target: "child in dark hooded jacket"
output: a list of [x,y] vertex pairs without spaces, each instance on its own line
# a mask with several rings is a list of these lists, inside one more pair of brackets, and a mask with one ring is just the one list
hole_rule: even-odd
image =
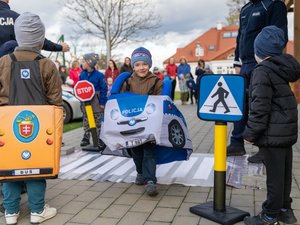
[[262,211],[259,215],[252,217],[246,217],[244,220],[245,224],[277,224],[281,221],[287,224],[292,224],[297,222],[291,207],[292,198],[290,197],[292,181],[292,163],[293,159],[292,150],[292,146],[296,143],[298,130],[298,120],[297,103],[294,95],[289,85],[289,82],[296,82],[300,77],[300,66],[296,59],[290,55],[281,53],[285,46],[284,32],[279,28],[275,26],[266,26],[256,38],[254,43],[255,57],[258,63],[253,73],[250,86],[249,94],[250,110],[247,125],[244,134],[245,143],[251,143],[258,146],[263,155],[267,176],[267,198],[262,205]]

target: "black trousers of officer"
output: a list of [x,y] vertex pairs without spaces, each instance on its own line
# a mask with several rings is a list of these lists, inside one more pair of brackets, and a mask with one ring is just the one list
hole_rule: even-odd
[[292,166],[293,156],[292,147],[262,147],[260,149],[263,154],[264,158],[264,164],[266,168],[267,176],[266,185],[267,183],[267,200],[263,204],[263,211],[268,215],[276,218],[281,208],[290,209],[292,200],[290,196],[292,183]]

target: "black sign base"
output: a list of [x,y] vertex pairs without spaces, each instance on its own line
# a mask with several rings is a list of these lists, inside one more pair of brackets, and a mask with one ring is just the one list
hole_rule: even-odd
[[83,148],[82,147],[82,151],[97,152],[101,153],[100,152],[100,150],[98,146],[93,146],[89,145],[91,146],[87,146]]
[[190,208],[190,212],[192,213],[200,216],[213,221],[220,224],[227,225],[235,224],[236,223],[243,220],[246,216],[250,216],[251,215],[247,212],[240,210],[239,209],[227,206],[224,212],[219,212],[214,210],[213,203],[214,202],[209,202],[194,206]]

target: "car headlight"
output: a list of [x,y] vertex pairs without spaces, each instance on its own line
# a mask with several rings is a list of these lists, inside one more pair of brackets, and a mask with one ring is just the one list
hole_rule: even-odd
[[151,103],[150,103],[146,106],[146,110],[145,110],[147,114],[151,114],[155,112],[156,111],[156,107],[155,104]]
[[113,109],[112,111],[111,109],[110,116],[112,120],[117,120],[118,119],[120,114],[119,110],[115,109]]

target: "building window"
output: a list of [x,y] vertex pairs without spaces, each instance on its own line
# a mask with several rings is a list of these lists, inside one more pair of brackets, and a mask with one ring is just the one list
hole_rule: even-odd
[[229,60],[233,60],[235,55],[233,54],[235,53],[232,53],[228,55],[227,58]]
[[227,66],[227,74],[233,74],[234,72],[234,68],[231,66]]
[[195,54],[196,57],[203,57],[204,55],[204,48],[199,44],[201,43],[196,43]]
[[214,51],[215,49],[215,45],[209,45],[208,48],[209,51]]
[[236,31],[232,31],[234,32],[224,32],[223,34],[223,38],[236,38],[238,34],[238,32]]
[[224,32],[223,34],[223,38],[230,38],[231,37],[231,33],[229,32]]
[[238,32],[236,31],[234,32],[232,32],[231,35],[234,39],[235,38],[238,36]]

